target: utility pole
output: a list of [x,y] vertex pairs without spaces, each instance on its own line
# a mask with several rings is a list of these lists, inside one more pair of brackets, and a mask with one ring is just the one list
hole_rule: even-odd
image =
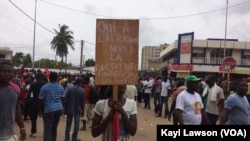
[[[226,13],[225,26],[225,32],[224,45],[224,53],[223,58],[224,56],[223,60],[226,56],[226,46],[227,32],[227,22],[228,8],[228,0],[226,0]],[[224,66],[223,67],[223,77],[225,77]]]
[[81,46],[80,59],[80,74],[82,74],[83,68],[83,46],[84,42],[85,41],[81,40]]
[[35,0],[35,10],[34,23],[34,29],[33,42],[33,51],[32,64],[32,69],[34,69],[34,65],[35,61],[34,56],[35,58],[35,41],[36,35],[35,37],[36,33],[36,14],[37,4],[37,0]]

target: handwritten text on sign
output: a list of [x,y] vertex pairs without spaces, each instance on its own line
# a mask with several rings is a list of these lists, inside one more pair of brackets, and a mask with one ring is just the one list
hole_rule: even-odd
[[138,76],[138,46],[139,36],[138,38],[139,30],[139,20],[124,20],[102,19],[98,19],[96,27],[96,53],[95,76],[95,85],[109,85],[132,84],[137,84]]

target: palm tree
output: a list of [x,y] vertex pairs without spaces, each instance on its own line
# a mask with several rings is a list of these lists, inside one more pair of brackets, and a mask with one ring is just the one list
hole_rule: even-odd
[[63,62],[63,61],[64,56],[67,60],[68,48],[69,47],[71,47],[72,51],[73,50],[75,49],[73,45],[74,45],[74,41],[73,32],[69,30],[68,31],[69,27],[66,25],[62,25],[61,27],[59,23],[59,30],[58,32],[55,28],[54,30],[56,34],[50,44],[52,45],[51,47],[55,52],[56,50],[56,55],[60,57],[61,57],[61,62]]

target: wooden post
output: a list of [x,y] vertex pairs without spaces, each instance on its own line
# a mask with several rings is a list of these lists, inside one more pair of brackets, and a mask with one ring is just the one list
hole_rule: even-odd
[[228,95],[229,95],[228,91],[229,93],[230,80],[230,71],[228,71],[227,76],[227,90],[226,88]]
[[[118,141],[120,136],[120,132],[119,131],[120,127],[119,122],[119,113],[117,111],[114,113],[113,128],[113,134],[112,141]],[[118,101],[118,85],[113,85],[113,96],[112,96],[114,101]]]
[[113,85],[113,100],[118,101],[118,85]]

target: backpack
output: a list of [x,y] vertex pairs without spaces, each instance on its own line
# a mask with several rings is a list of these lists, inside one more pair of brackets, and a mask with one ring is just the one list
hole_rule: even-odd
[[90,90],[90,103],[93,104],[97,104],[95,103],[99,100],[99,96],[95,88],[91,85],[87,85],[86,88],[87,86]]

